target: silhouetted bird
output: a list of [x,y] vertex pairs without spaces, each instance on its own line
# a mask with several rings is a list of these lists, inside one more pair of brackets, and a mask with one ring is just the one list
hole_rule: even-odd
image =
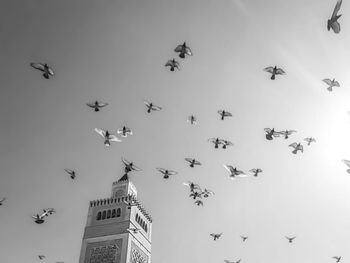
[[141,229],[135,228],[128,228],[127,230],[132,233],[135,234],[137,234],[140,230]]
[[276,75],[284,75],[285,73],[283,69],[279,68],[278,69],[276,65],[275,67],[269,66],[271,67],[267,67],[263,70],[272,74],[271,79],[272,80],[274,80]]
[[308,137],[303,140],[309,143],[306,145],[309,145],[313,142],[317,142],[315,141],[317,140],[311,137]]
[[169,170],[162,168],[156,168],[157,170],[163,174],[163,178],[166,179],[168,179],[171,175],[175,175],[179,173],[178,172],[170,170]]
[[190,198],[191,196],[194,200],[198,198],[202,198],[202,192],[194,192],[196,191],[192,192],[191,193],[189,196]]
[[331,257],[336,260],[337,263],[339,263],[341,259],[341,256],[337,257],[338,256],[333,256],[335,257]]
[[200,194],[203,195],[204,198],[208,198],[210,195],[214,195],[216,194],[212,191],[205,188],[203,192]]
[[191,158],[185,158],[185,160],[191,165],[188,165],[192,168],[196,165],[201,165],[201,164],[198,160]]
[[87,103],[86,105],[94,109],[95,112],[97,112],[101,109],[99,108],[102,108],[108,105],[108,103],[100,102],[96,100],[94,103]]
[[324,82],[328,85],[330,86],[326,89],[331,92],[333,89],[331,88],[336,87],[340,87],[340,86],[339,82],[334,79],[333,80],[329,79],[323,79],[323,83]]
[[133,162],[130,162],[124,158],[122,158],[122,162],[123,162],[125,166],[124,170],[126,175],[130,172],[133,171],[141,171],[141,169],[134,165]]
[[101,136],[104,138],[104,145],[106,146],[110,146],[111,144],[111,142],[121,142],[121,140],[119,139],[114,135],[108,132],[110,131],[106,130],[106,131],[104,130],[99,128],[95,128],[95,132],[96,132]]
[[[344,160],[346,159],[342,160],[344,164],[348,166],[349,169],[350,167],[350,160]],[[350,174],[350,169],[345,170],[348,171],[346,172]]]
[[45,255],[38,255],[38,257],[41,261],[42,260],[45,258]]
[[222,142],[222,146],[223,144],[222,148],[225,149],[228,147],[226,146],[233,146],[234,145],[231,141],[225,140],[221,140]]
[[188,122],[193,125],[197,124],[197,119],[194,115],[190,115],[187,120],[187,122]]
[[180,58],[185,58],[185,55],[191,56],[193,55],[191,50],[186,44],[186,43],[185,41],[182,45],[178,45],[175,49],[175,50],[173,51],[181,53],[179,55]]
[[201,191],[201,189],[199,185],[194,183],[190,181],[183,183],[184,185],[189,187],[190,188],[190,192],[195,192],[193,191],[197,190]]
[[44,78],[48,79],[51,77],[49,76],[54,76],[54,71],[45,63],[46,64],[40,63],[30,63],[30,65],[34,68],[43,72],[44,72],[43,74]]
[[233,180],[238,176],[239,177],[246,177],[245,173],[243,171],[239,170],[237,170],[237,168],[230,165],[223,165],[230,173],[229,178]]
[[290,243],[294,242],[292,241],[297,237],[293,236],[295,237],[291,237],[285,236],[285,237],[288,241]]
[[130,128],[129,128],[125,126],[124,126],[116,131],[118,132],[116,133],[121,134],[122,137],[127,137],[128,135],[132,135],[133,133]]
[[144,103],[147,107],[147,112],[150,113],[152,111],[160,111],[162,108],[153,104],[152,102],[149,102],[145,100]]
[[262,169],[258,168],[254,169],[256,168],[250,170],[250,173],[251,171],[256,178],[260,172],[261,174],[263,172]]
[[70,178],[74,180],[76,177],[76,172],[74,170],[68,169],[64,169],[70,176]]
[[273,140],[273,137],[278,137],[282,134],[280,132],[276,132],[273,127],[272,129],[269,128],[264,128],[264,130],[266,133],[266,139],[269,140]]
[[56,212],[55,211],[53,208],[47,208],[49,209],[44,209],[42,214],[40,215],[38,214],[34,216],[31,217],[34,218],[35,223],[40,224],[44,223],[46,221],[43,219],[49,215],[51,215]]
[[165,65],[165,66],[169,66],[170,67],[170,71],[174,71],[176,67],[179,71],[180,70],[180,66],[179,62],[178,62],[174,59],[171,60],[168,60],[166,64]]
[[342,2],[342,0],[338,0],[334,9],[332,15],[330,19],[328,19],[327,23],[327,27],[328,31],[329,31],[331,27],[335,34],[340,32],[340,25],[338,21],[338,20],[341,16],[342,15],[338,15],[338,13],[340,9]]
[[280,134],[284,135],[284,138],[287,139],[289,138],[289,134],[290,136],[291,134],[297,132],[294,130],[284,130],[286,131],[281,131]]
[[211,233],[210,236],[212,236],[214,241],[220,238],[223,233]]
[[196,200],[195,203],[197,206],[203,206],[204,202],[203,204],[203,201],[199,200]]
[[0,202],[0,206],[2,206],[4,201],[7,199],[5,197],[1,199]]
[[136,200],[132,199],[130,200],[125,200],[123,201],[127,206],[128,209],[131,209],[132,206],[137,206],[138,202],[137,204]]
[[211,138],[209,139],[208,140],[208,141],[213,143],[214,144],[214,148],[218,148],[219,145],[222,144],[222,140],[218,138]]
[[244,242],[249,238],[246,236],[239,236],[241,237],[243,242]]
[[297,152],[299,149],[302,153],[303,151],[303,145],[302,147],[301,143],[297,143],[295,142],[291,144],[288,146],[293,148],[295,149],[291,152],[294,154],[297,154]]
[[232,113],[229,112],[224,110],[219,110],[218,112],[221,117],[221,120],[224,120],[225,117],[232,117]]

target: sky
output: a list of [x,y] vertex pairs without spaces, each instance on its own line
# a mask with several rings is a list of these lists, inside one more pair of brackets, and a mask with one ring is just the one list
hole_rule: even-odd
[[[134,162],[142,171],[129,176],[137,188],[139,198],[153,218],[152,247],[152,263],[200,262],[209,263],[238,260],[257,263],[334,262],[333,256],[343,256],[343,262],[350,261],[350,176],[341,160],[350,158],[350,101],[350,49],[350,4],[345,0],[340,11],[341,34],[328,33],[326,26],[336,2],[332,0],[176,0],[123,1],[119,0],[60,0],[2,0],[0,4],[0,99],[0,198],[7,198],[0,210],[0,247],[1,263],[39,262],[37,255],[46,254],[45,262],[78,263],[89,201],[110,196],[112,183],[123,175],[122,157]],[[125,125],[133,129],[133,135],[107,149],[93,128],[115,130]],[[182,184],[190,180],[216,192],[199,208],[188,198],[189,190]],[[264,171],[260,176],[230,180],[223,164],[231,164],[248,173],[250,169],[259,167]],[[266,141],[264,128],[297,130],[288,140],[277,138],[272,141]],[[56,72],[51,80],[44,79],[39,72],[29,66],[31,62],[48,63]],[[34,224],[30,216],[52,206],[58,212],[41,225]],[[310,146],[304,144],[304,153],[292,154],[289,144],[310,136],[318,141]],[[225,138],[233,142],[234,146],[225,150],[215,149],[207,140],[213,137]],[[175,47],[185,41],[192,48],[193,56],[181,60],[174,51]],[[287,73],[273,81],[263,68],[276,65]],[[109,106],[96,113],[85,104],[96,100],[107,101]],[[157,166],[175,170],[180,173],[165,181],[157,170]],[[323,78],[336,78],[342,86],[329,93]],[[182,70],[171,72],[163,65],[172,58],[179,60]],[[162,107],[162,111],[146,114],[145,98]],[[201,161],[204,165],[191,169],[184,160],[188,156]],[[223,109],[232,112],[233,117],[221,121],[217,111]],[[72,182],[65,172],[65,168],[77,170],[77,179]],[[198,125],[191,125],[185,121],[192,114],[198,117]],[[222,238],[214,242],[208,234],[223,232]],[[297,237],[291,245],[284,235]],[[239,235],[246,235],[250,238],[243,244]]]

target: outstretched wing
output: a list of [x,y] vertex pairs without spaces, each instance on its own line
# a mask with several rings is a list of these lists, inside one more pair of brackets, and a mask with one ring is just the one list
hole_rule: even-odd
[[333,84],[333,86],[340,87],[340,85],[338,81],[334,81]]
[[334,9],[333,13],[332,14],[332,18],[335,18],[336,17],[338,12],[339,12],[342,2],[342,0],[338,0]]
[[36,69],[44,72],[45,70],[45,68],[43,64],[41,63],[30,63],[31,66]]
[[270,73],[273,73],[274,67],[270,66],[271,67],[267,67],[263,70]]
[[133,164],[131,168],[132,170],[137,171],[141,171],[141,169],[135,165]]
[[225,168],[226,170],[227,168],[227,172],[228,170],[231,174],[232,173],[234,169],[233,166],[229,165],[223,165]]
[[332,80],[328,79],[323,79],[323,83],[324,82],[328,85],[332,85]]
[[284,75],[285,73],[285,71],[283,69],[279,68],[276,70],[276,74]]
[[150,107],[150,102],[146,100],[144,100],[144,104],[149,107]]
[[152,109],[158,111],[159,111],[163,108],[162,107],[154,105],[153,105]]
[[74,171],[70,169],[64,169],[67,173],[71,175],[74,174]]
[[105,137],[106,133],[105,131],[99,128],[95,128],[95,130],[94,128],[95,132],[97,132],[100,136]]
[[122,163],[123,161],[124,165],[129,166],[130,164],[130,162],[123,157],[122,158]]
[[188,47],[185,48],[185,53],[190,56],[192,56],[193,55],[192,50]]
[[0,201],[1,204],[3,202],[7,199],[6,198],[2,198]]
[[166,172],[166,169],[162,168],[156,168],[157,170],[163,174],[167,173]]
[[225,111],[224,116],[232,116],[232,113]]
[[98,106],[100,107],[104,107],[108,105],[108,103],[102,102],[98,102]]
[[172,170],[168,170],[168,174],[171,175],[175,175],[179,173],[177,172]]
[[179,45],[173,50],[176,52],[182,52],[183,48],[183,45]]
[[264,128],[264,131],[268,133],[271,133],[272,130],[269,128]]
[[110,135],[108,139],[109,139],[109,141],[116,142],[120,142],[122,141],[118,138],[117,137],[116,135]]
[[289,145],[289,147],[291,147],[296,148],[298,144],[295,142]]
[[350,169],[350,160],[343,159],[345,160],[342,160],[344,164],[346,164]]

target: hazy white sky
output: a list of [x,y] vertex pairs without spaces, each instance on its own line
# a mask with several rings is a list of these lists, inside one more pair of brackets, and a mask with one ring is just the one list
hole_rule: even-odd
[[[110,196],[112,182],[122,176],[121,156],[133,161],[144,170],[131,176],[139,192],[139,197],[153,218],[152,263],[202,262],[211,263],[242,259],[242,263],[257,262],[283,263],[333,262],[332,256],[341,255],[346,263],[350,258],[350,176],[341,160],[350,158],[350,118],[347,113],[350,108],[349,74],[350,62],[350,7],[345,0],[341,9],[341,31],[339,35],[327,31],[326,25],[336,2],[332,0],[175,0],[122,1],[118,0],[60,0],[5,0],[0,2],[0,87],[1,91],[0,116],[0,197],[8,197],[0,211],[0,262],[38,262],[37,254],[46,254],[46,262],[62,261],[72,263],[78,261],[89,201]],[[101,138],[92,130],[96,127],[113,130],[128,125],[134,132],[133,136],[109,148],[104,147]],[[196,207],[188,197],[188,190],[182,183],[190,180],[215,191],[216,195],[206,201],[204,207]],[[181,61],[181,71],[171,72],[163,66],[167,60],[177,56],[172,50],[184,40],[192,49],[194,56]],[[262,176],[230,181],[222,164],[231,164],[245,171],[257,167],[264,169]],[[298,130],[287,140],[266,141],[263,131],[265,127]],[[51,80],[44,80],[39,73],[29,66],[29,62],[47,62],[57,73]],[[317,143],[305,148],[303,154],[293,155],[288,145],[309,136],[316,137]],[[30,216],[47,207],[54,207],[58,212],[42,225],[35,224]],[[231,140],[235,145],[225,151],[213,149],[206,139],[219,136]],[[263,68],[276,65],[281,67],[288,73],[272,82]],[[109,102],[109,106],[100,112],[94,113],[84,104],[97,99]],[[167,181],[163,180],[155,167],[164,167],[180,172]],[[147,114],[143,99],[148,99],[163,107],[163,111]],[[336,78],[342,86],[329,93],[323,78]],[[184,161],[184,157],[195,157],[204,164],[191,170]],[[220,108],[233,112],[233,117],[221,122],[217,112]],[[76,169],[77,180],[72,183],[63,168]],[[197,126],[188,125],[186,117],[195,114],[199,121]],[[208,235],[212,232],[223,232],[223,237],[214,243]],[[286,241],[284,235],[298,236],[292,245]],[[242,243],[238,235],[249,235],[248,241]]]

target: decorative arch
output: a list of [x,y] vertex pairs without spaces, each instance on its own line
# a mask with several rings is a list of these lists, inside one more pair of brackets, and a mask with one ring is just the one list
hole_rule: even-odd
[[114,209],[113,208],[111,217],[114,218],[116,217],[116,210]]
[[118,208],[116,212],[116,216],[119,217],[121,216],[121,208]]
[[101,212],[98,212],[96,219],[97,220],[101,220]]
[[106,219],[106,211],[103,211],[102,216],[102,220]]
[[108,210],[107,213],[107,219],[111,218],[111,210]]

